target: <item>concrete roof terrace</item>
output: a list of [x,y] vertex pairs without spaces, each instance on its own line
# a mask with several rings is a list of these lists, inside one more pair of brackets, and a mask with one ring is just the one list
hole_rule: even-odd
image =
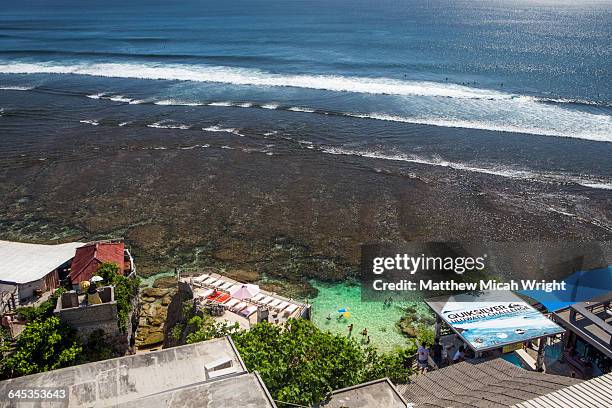
[[231,377],[166,391],[140,399],[117,405],[116,408],[140,408],[163,407],[199,408],[227,408],[231,407],[250,408],[272,408],[276,407],[263,382],[257,373],[251,373]]
[[322,406],[325,408],[368,408],[372,407],[383,408],[407,408],[408,404],[388,378],[372,381],[338,390],[332,392],[330,400]]
[[[135,355],[100,361],[7,380],[0,382],[0,395],[5,395],[11,389],[24,389],[40,387],[64,387],[68,390],[69,400],[68,407],[112,406],[130,403],[153,395],[166,393],[194,386],[203,387],[203,384],[210,382],[205,388],[219,397],[215,405],[200,404],[199,406],[236,406],[231,403],[223,404],[221,399],[232,395],[231,382],[221,383],[222,379],[244,375],[248,375],[245,367],[229,336],[204,342]],[[262,390],[253,379],[234,380],[256,386],[239,392],[246,399],[265,401],[260,406],[272,406],[266,397],[262,399]],[[217,383],[222,385],[226,391],[215,391]],[[59,406],[50,402],[39,406]]]

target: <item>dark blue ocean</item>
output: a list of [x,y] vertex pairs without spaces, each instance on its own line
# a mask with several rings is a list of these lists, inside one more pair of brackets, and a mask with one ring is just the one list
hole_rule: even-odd
[[408,161],[515,178],[573,182],[595,188],[612,188],[612,55],[612,1],[501,0],[497,1],[404,0],[304,1],[251,0],[245,1],[48,1],[1,1],[0,19],[0,160],[28,154],[43,156],[45,149],[59,149],[67,135],[127,132],[140,135],[162,129],[201,134],[201,145],[213,145],[216,132],[235,137],[229,148],[239,148],[245,137],[260,141],[258,148],[267,154],[287,153],[293,148],[316,150],[334,160],[339,156],[350,155]]

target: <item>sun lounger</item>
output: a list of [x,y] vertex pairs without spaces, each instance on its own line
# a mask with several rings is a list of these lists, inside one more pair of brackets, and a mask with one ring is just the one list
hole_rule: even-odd
[[290,315],[298,309],[298,306],[294,304],[291,304],[285,309],[284,314],[285,316],[289,316]]
[[288,305],[289,307],[289,303],[285,301],[282,301],[281,303],[276,306],[275,307],[275,308],[277,311],[281,311],[287,307]]
[[203,282],[204,284],[209,285],[213,282],[216,282],[217,280],[217,278],[210,277],[204,281]]
[[267,296],[258,302],[264,305],[266,305],[273,301],[274,299],[274,298]]
[[230,309],[234,312],[237,313],[239,312],[248,306],[248,304],[244,302],[241,302],[232,308]]
[[253,298],[252,299],[253,301],[258,302],[259,302],[267,296],[263,294],[259,294],[257,295]]
[[219,303],[223,303],[231,299],[231,296],[225,292],[218,297],[214,299],[214,301]]
[[240,300],[238,299],[233,298],[229,300],[223,305],[230,308],[240,303]]
[[241,315],[248,318],[250,316],[257,311],[258,307],[256,306],[249,306],[240,312]]
[[206,274],[194,278],[192,279],[196,282],[201,283],[205,280],[209,278],[209,276],[210,275]]
[[196,290],[195,295],[200,298],[206,298],[211,295],[214,291],[213,289],[204,289],[206,290],[197,291]]
[[277,305],[279,305],[282,301],[279,299],[274,299],[273,301],[268,304],[268,306],[273,307],[277,307]]
[[229,288],[233,286],[233,283],[229,282],[226,282],[219,286],[219,289],[226,290],[226,291],[230,289]]
[[220,296],[222,293],[218,291],[214,290],[213,291],[207,298],[207,299],[212,300]]

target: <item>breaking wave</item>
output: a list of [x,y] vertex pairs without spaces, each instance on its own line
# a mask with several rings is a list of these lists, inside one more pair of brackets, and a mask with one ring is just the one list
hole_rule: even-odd
[[290,107],[286,110],[297,112],[310,113],[314,113],[317,111],[315,110],[310,108],[300,107]]
[[87,95],[86,94],[87,98],[94,99],[101,99],[124,103],[133,104],[141,104],[147,101],[137,99],[133,99],[119,94],[108,94],[102,91],[102,93]]
[[516,133],[531,134],[545,136],[565,137],[604,142],[612,142],[612,134],[605,131],[595,131],[591,130],[583,131],[577,131],[571,134],[562,131],[540,127],[522,125],[504,124],[474,120],[449,119],[439,118],[408,117],[378,113],[341,113],[344,116],[367,119],[425,125],[456,128],[463,128]]
[[206,127],[201,129],[204,131],[213,132],[221,132],[234,134],[240,136],[244,136],[244,135],[234,128],[223,128],[217,125],[213,126]]
[[492,175],[521,180],[545,182],[564,183],[574,183],[588,188],[612,190],[612,181],[608,180],[591,180],[562,174],[548,173],[540,173],[528,170],[518,169],[514,169],[506,167],[478,167],[462,163],[448,161],[441,159],[429,159],[411,155],[401,154],[391,154],[375,151],[363,151],[332,147],[326,147],[321,149],[322,153],[337,155],[357,156],[376,159],[407,162],[412,163],[449,168],[457,170]]
[[35,89],[35,87],[33,86],[0,86],[0,90],[19,91],[27,91]]
[[50,63],[8,63],[0,65],[0,73],[15,74],[66,74],[105,77],[207,82],[237,85],[287,87],[370,94],[439,97],[465,99],[485,99],[490,100],[511,99],[517,96],[512,94],[493,90],[474,88],[458,84],[423,81],[400,80],[389,78],[356,77],[332,75],[280,74],[254,69],[214,66],[143,63],[82,63],[69,65]]
[[165,106],[201,106],[204,104],[197,102],[193,102],[177,100],[170,99],[168,100],[163,100],[152,102],[156,105]]
[[[201,106],[224,107],[255,108],[281,110],[295,112],[339,116],[382,121],[455,128],[473,129],[547,136],[576,138],[602,142],[612,142],[612,122],[608,116],[581,113],[582,117],[591,121],[592,126],[579,126],[576,122],[574,131],[566,129],[559,129],[542,126],[531,126],[527,124],[515,124],[508,122],[504,122],[476,120],[468,120],[452,118],[428,117],[418,117],[404,116],[373,112],[369,113],[359,113],[323,110],[304,106],[283,106],[277,103],[262,103],[243,101],[217,101],[207,102],[168,99],[152,102],[156,105],[167,106]],[[114,99],[103,94],[88,95],[88,97],[96,99]]]
[[160,121],[152,124],[147,125],[147,127],[151,128],[164,129],[178,129],[185,130],[190,129],[190,126],[182,124],[174,124],[173,122],[169,121]]
[[88,120],[80,120],[79,122],[84,124],[88,124],[94,126],[98,126],[100,123],[96,120],[92,120],[86,119]]
[[[285,87],[364,94],[387,95],[410,97],[426,97],[427,99],[412,101],[402,98],[393,102],[398,108],[390,112],[340,112],[318,107],[298,106],[281,106],[278,102],[255,103],[247,101],[194,101],[168,98],[156,101],[132,99],[123,95],[102,93],[87,96],[93,99],[104,99],[127,104],[153,103],[157,105],[207,106],[276,109],[307,113],[344,116],[365,119],[449,127],[575,138],[603,142],[612,142],[612,116],[606,113],[610,104],[590,101],[520,95],[498,90],[478,88],[459,84],[377,77],[358,77],[333,75],[282,74],[257,69],[184,64],[144,63],[76,63],[72,64],[8,62],[0,65],[0,73],[19,74],[64,74],[119,78],[132,78],[205,82],[262,87]],[[594,113],[572,108],[567,104],[595,105]]]

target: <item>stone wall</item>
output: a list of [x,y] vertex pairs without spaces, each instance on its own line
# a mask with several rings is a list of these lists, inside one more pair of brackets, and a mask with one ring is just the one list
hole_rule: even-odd
[[75,328],[82,340],[86,342],[93,331],[100,329],[104,330],[105,334],[112,337],[121,335],[118,325],[117,308],[117,303],[113,300],[112,302],[57,310],[57,308],[54,313],[64,322]]

